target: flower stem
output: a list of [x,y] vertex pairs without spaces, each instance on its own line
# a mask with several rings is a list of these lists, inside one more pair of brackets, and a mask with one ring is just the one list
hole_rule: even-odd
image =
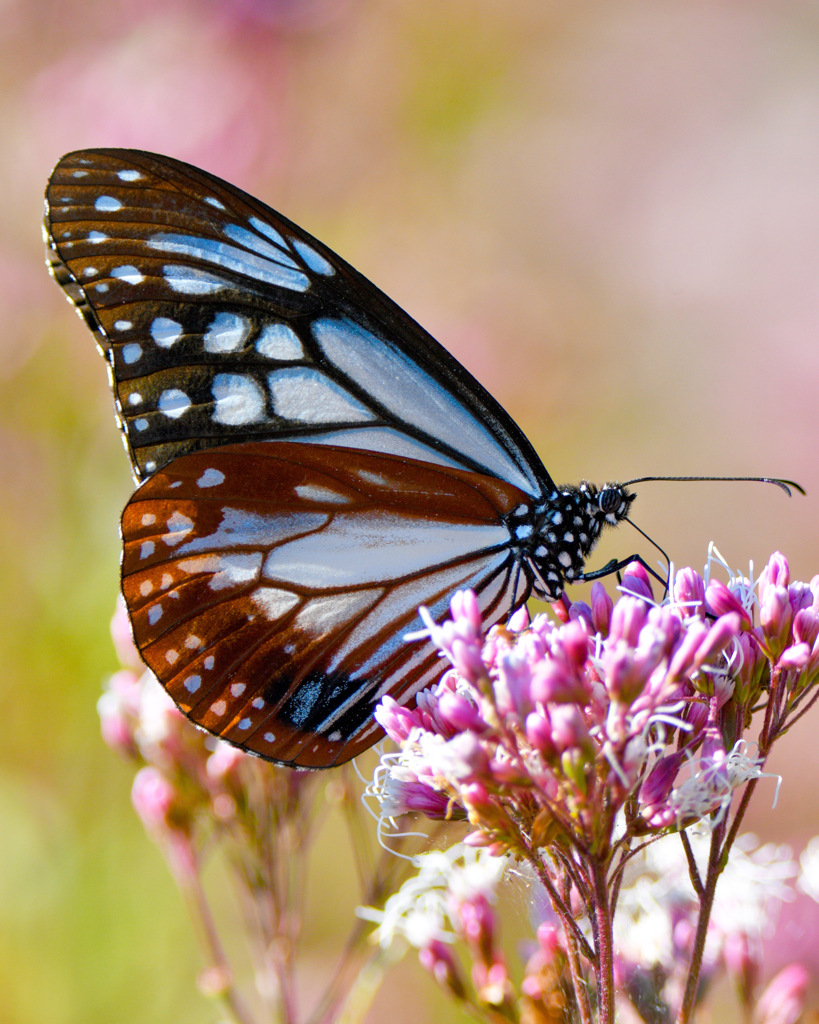
[[595,860],[592,865],[592,878],[594,894],[596,933],[596,971],[598,1006],[598,1024],[614,1024],[615,1016],[615,998],[613,944],[613,922],[607,885],[607,865]]
[[687,1024],[691,1020],[697,995],[708,927],[718,879],[724,865],[724,860],[721,856],[721,841],[724,834],[724,824],[715,827],[712,833],[708,865],[705,880],[700,893],[700,906],[695,937],[687,975],[686,986],[677,1019],[677,1024]]

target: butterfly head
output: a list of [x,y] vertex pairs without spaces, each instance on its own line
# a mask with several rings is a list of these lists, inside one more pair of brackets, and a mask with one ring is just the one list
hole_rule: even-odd
[[597,509],[591,512],[599,521],[601,526],[606,525],[615,526],[627,517],[636,495],[619,484],[607,484],[598,490],[592,485],[584,484],[590,494],[596,499]]
[[628,516],[635,494],[619,484],[607,484],[600,487],[584,481],[580,485],[559,487],[542,506],[529,548],[524,557],[533,571],[532,581],[535,591],[548,600],[557,600],[567,584],[584,579],[585,563],[606,526],[615,526]]

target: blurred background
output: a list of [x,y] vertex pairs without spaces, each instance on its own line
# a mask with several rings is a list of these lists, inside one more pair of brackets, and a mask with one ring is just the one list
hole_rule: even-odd
[[[163,152],[203,166],[262,198],[330,245],[407,309],[481,380],[521,424],[558,482],[618,479],[649,474],[775,474],[801,481],[806,499],[753,484],[645,484],[632,516],[681,565],[701,567],[712,539],[732,566],[760,568],[772,550],[784,550],[798,579],[819,572],[819,8],[809,2],[618,0],[587,6],[564,0],[106,0],[4,0],[0,6],[0,171],[4,201],[0,227],[0,687],[4,724],[0,770],[0,1019],[18,1022],[212,1021],[215,1012],[193,988],[199,960],[178,893],[128,803],[132,771],[103,746],[95,708],[102,677],[117,666],[107,630],[117,590],[118,514],[132,488],[101,361],[89,335],[45,273],[39,231],[43,189],[51,167],[65,151],[88,146],[130,146]],[[785,776],[778,805],[771,811],[774,784],[760,787],[750,824],[763,838],[800,844],[819,829],[817,714],[801,723],[769,769]],[[431,982],[408,963],[371,1016],[374,1021],[445,1019]],[[335,940],[334,874],[319,871],[308,929],[318,959]],[[626,525],[606,542],[593,564],[637,551],[657,557]]]

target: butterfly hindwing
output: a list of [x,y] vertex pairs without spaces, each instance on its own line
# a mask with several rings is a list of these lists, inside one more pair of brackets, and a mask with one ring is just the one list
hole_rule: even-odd
[[119,419],[138,481],[180,455],[240,440],[290,440],[339,445],[419,459],[496,476],[533,495],[550,491],[553,485],[525,436],[498,404],[450,354],[383,293],[321,243],[251,196],[210,174],[173,159],[131,150],[87,150],[67,155],[57,164],[48,187],[46,220],[52,272],[91,327],[110,366]]
[[424,603],[440,618],[454,589],[473,587],[490,623],[506,612],[517,579],[503,519],[526,496],[516,488],[485,476],[341,447],[276,442],[233,445],[181,457],[156,473],[135,492],[123,513],[123,588],[137,642],[145,660],[183,711],[195,722],[250,751],[280,762],[312,768],[346,760],[370,745],[378,733],[370,715],[385,691],[403,702],[442,671],[439,655],[429,640],[406,644],[403,634],[421,627],[416,608]]

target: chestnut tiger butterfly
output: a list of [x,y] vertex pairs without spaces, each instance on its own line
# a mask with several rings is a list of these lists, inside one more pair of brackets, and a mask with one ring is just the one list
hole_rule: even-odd
[[184,714],[202,728],[260,757],[299,768],[327,767],[348,761],[382,736],[371,712],[385,692],[406,704],[442,670],[439,654],[429,639],[407,644],[405,634],[418,629],[420,604],[439,622],[455,589],[472,588],[487,623],[497,622],[533,594],[555,601],[568,582],[592,579],[623,566],[628,559],[587,574],[583,567],[603,528],[625,519],[634,496],[622,485],[556,486],[519,427],[482,386],[435,340],[383,293],[320,242],[259,201],[215,176],[168,157],[133,150],[97,149],[72,152],[59,161],[47,186],[45,219],[49,269],[92,331],[108,367],[118,422],[138,486],[122,513],[122,589],[140,654]]

